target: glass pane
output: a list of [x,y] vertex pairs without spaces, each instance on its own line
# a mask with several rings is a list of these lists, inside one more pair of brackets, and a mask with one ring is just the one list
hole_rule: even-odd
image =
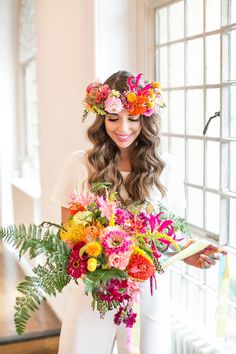
[[187,200],[188,198],[187,209],[187,221],[192,224],[201,227],[203,226],[203,194],[202,190],[196,189],[197,188],[188,187],[188,195]]
[[221,24],[221,0],[206,0],[206,31],[210,31],[215,30],[220,28]]
[[219,278],[218,272],[219,264],[217,261],[217,264],[213,267],[210,268],[206,270],[205,274],[206,278],[206,285],[215,290],[218,290],[219,282],[218,276]]
[[230,121],[229,125],[230,127],[230,136],[232,137],[236,137],[236,103],[235,105],[236,99],[236,86],[232,86],[230,87],[229,104],[229,117]]
[[183,86],[184,84],[184,70],[185,66],[184,55],[184,44],[182,43],[176,43],[178,44],[171,45],[170,48],[170,86],[173,87]]
[[169,97],[169,105],[170,125],[170,131],[173,133],[180,133],[184,134],[184,125],[185,114],[184,95],[184,91],[180,90],[176,91],[171,91]]
[[203,82],[203,39],[201,38],[199,39],[191,40],[187,42],[187,81],[188,85],[201,85]]
[[217,35],[213,35],[209,36],[206,37],[206,55],[207,53],[206,62],[206,69],[207,73],[206,74],[207,84],[213,84],[220,83],[220,37],[217,33]]
[[207,230],[213,233],[219,234],[219,230],[220,212],[220,197],[216,194],[208,192],[206,194],[206,226]]
[[201,90],[188,90],[187,95],[187,130],[188,134],[195,135],[202,135],[203,129],[204,112],[203,109],[203,91]]
[[230,198],[230,213],[229,220],[230,224],[229,237],[229,242],[230,246],[234,247],[236,248],[236,212],[236,199],[232,198]]
[[163,8],[156,12],[156,34],[157,44],[161,44],[162,43],[167,42],[167,8]]
[[178,39],[183,38],[184,34],[184,3],[185,2],[181,1],[179,2],[169,6],[169,28],[170,32],[169,32],[171,41],[174,40]]
[[179,163],[180,163],[179,168],[183,173],[184,175],[185,167],[185,142],[183,138],[170,138],[170,151],[173,155],[177,156]]
[[203,143],[201,140],[197,140],[189,139],[188,142],[187,148],[188,158],[187,162],[188,172],[188,182],[192,184],[202,185],[203,183]]
[[206,164],[207,164],[206,169],[207,179],[206,177],[207,183],[207,187],[212,188],[219,189],[220,169],[220,146],[218,142],[214,142],[208,141],[206,146],[207,150],[207,159]]
[[161,149],[160,147],[161,152],[168,152],[168,139],[169,141],[168,137],[164,136],[161,136]]
[[[235,192],[236,192],[236,171],[235,167],[236,157],[236,142],[231,142],[230,145],[230,191]],[[236,215],[235,216],[236,218]]]
[[236,30],[232,31],[231,30],[230,37],[230,55],[229,62],[230,60],[229,71],[229,76],[230,80],[236,80],[236,64],[235,66],[236,60]]
[[[215,115],[215,112],[220,111],[220,90],[218,89],[210,89],[206,90],[206,118],[205,122],[207,123],[207,122],[210,117]],[[220,117],[217,117],[212,119],[208,127],[206,135],[209,136],[215,137],[219,137],[220,135]]]
[[197,34],[202,32],[203,30],[203,0],[188,0],[187,5],[187,24],[188,22],[187,35],[189,36]]
[[168,132],[168,96],[166,91],[163,91],[162,94],[162,98],[165,103],[166,107],[162,108],[160,108],[159,113],[161,121],[161,132]]
[[231,0],[231,11],[230,15],[231,19],[231,23],[236,23],[236,2],[235,0]]
[[157,72],[157,78],[163,88],[168,86],[168,52],[167,47],[161,47],[163,48],[158,48],[156,54],[157,60],[157,64],[156,68]]

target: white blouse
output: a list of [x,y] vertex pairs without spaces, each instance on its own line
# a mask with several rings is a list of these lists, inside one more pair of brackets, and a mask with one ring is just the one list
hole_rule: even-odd
[[[86,151],[82,150],[78,150],[69,155],[60,174],[51,197],[51,201],[63,207],[68,208],[71,193],[75,188],[79,191],[86,190],[89,171],[89,163],[87,159]],[[160,179],[161,183],[165,186],[167,190],[166,194],[163,199],[156,185],[150,188],[150,196],[148,199],[151,203],[155,204],[160,201],[164,206],[177,215],[182,213],[186,205],[185,198],[183,178],[178,162],[174,155],[164,152],[160,156],[166,165],[162,172]],[[125,179],[129,172],[120,171],[124,179]]]

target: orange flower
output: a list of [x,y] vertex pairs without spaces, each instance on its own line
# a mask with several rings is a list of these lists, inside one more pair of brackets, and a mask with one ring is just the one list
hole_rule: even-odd
[[130,103],[129,112],[132,115],[137,115],[141,114],[141,115],[145,113],[147,109],[147,104],[149,100],[147,96],[137,96],[137,100],[134,102]]
[[143,251],[137,247],[136,246],[135,250],[131,256],[130,261],[127,267],[128,275],[134,279],[139,281],[143,281],[148,279],[155,273],[156,269],[150,257]]

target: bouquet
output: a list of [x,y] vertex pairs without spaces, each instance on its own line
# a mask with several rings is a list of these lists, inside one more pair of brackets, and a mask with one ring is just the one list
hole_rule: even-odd
[[24,281],[16,288],[24,295],[16,298],[15,313],[14,319],[17,333],[22,334],[33,310],[37,310],[42,302],[46,300],[45,295],[56,295],[71,281],[78,283],[79,278],[85,283],[85,294],[91,294],[92,299],[91,308],[98,310],[102,319],[107,311],[114,310],[114,322],[119,326],[122,322],[128,327],[132,327],[136,320],[136,314],[133,309],[134,302],[138,301],[141,282],[150,281],[150,290],[153,294],[153,287],[157,285],[155,272],[162,273],[161,255],[170,247],[178,252],[181,250],[177,233],[188,234],[187,226],[183,219],[172,214],[159,203],[156,209],[151,204],[126,206],[122,205],[116,198],[115,193],[108,193],[108,183],[96,183],[85,193],[78,193],[74,190],[69,204],[70,216],[67,222],[61,225],[45,222],[38,226],[30,225],[28,229],[23,225],[0,228],[0,238],[11,244],[19,250],[19,258],[28,251],[30,258],[34,258],[41,254],[45,255],[45,261],[43,265],[39,263],[33,270],[33,276],[26,276]]

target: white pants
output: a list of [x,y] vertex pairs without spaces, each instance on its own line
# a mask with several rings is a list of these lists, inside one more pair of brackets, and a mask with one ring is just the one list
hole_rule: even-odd
[[[118,354],[131,354],[128,349],[127,343],[128,333],[124,325],[116,326],[113,321],[114,311],[107,312],[104,319],[100,319],[98,310],[93,311],[91,307],[91,297],[84,295],[83,291],[84,287],[81,281],[80,286],[73,284],[68,305],[62,325],[59,349],[59,354],[112,354],[115,340],[117,340]],[[157,290],[154,289],[154,293],[151,297],[149,281],[144,282],[141,286],[140,317],[140,351],[136,353],[132,352],[132,354],[171,354],[170,343],[170,332],[169,309],[170,304],[169,295],[169,285],[167,273],[162,275],[157,274]]]

